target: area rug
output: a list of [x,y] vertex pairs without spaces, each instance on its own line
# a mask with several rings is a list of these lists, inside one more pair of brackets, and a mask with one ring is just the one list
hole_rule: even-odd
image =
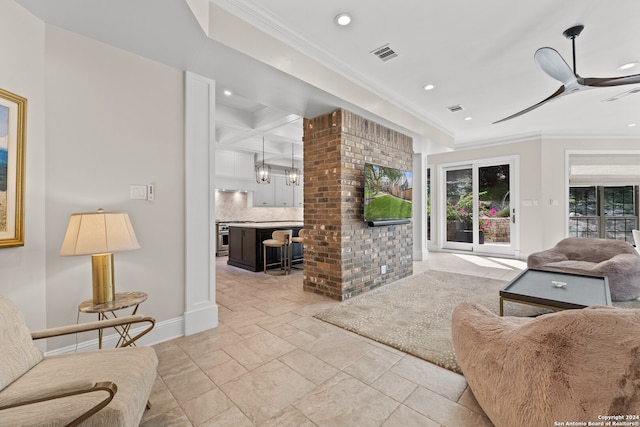
[[[396,282],[343,302],[325,311],[318,313],[314,317],[413,355],[455,372],[461,373],[454,354],[451,332],[451,315],[454,308],[462,301],[470,301],[483,305],[496,314],[499,314],[499,290],[506,286],[506,281],[447,272],[430,270],[423,273],[411,276]],[[533,316],[550,312],[543,308],[513,303],[505,303],[505,315],[524,316]],[[640,301],[615,304],[629,308],[640,308]]]

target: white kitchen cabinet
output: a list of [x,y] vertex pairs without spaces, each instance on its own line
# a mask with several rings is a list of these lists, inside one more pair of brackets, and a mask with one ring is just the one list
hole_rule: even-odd
[[237,178],[242,178],[250,180],[255,180],[255,160],[253,154],[243,153],[236,152],[234,158],[234,176]]
[[254,156],[251,154],[222,150],[217,150],[215,154],[215,182],[216,188],[220,189],[249,191],[253,190],[255,182]]
[[215,156],[215,162],[216,168],[214,173],[218,176],[231,177],[250,180],[255,179],[255,173],[254,156],[251,154],[221,150],[217,150]]
[[297,207],[303,207],[304,201],[304,193],[303,186],[302,184],[299,186],[294,186],[293,188],[294,200],[294,206]]
[[253,202],[252,207],[303,207],[303,191],[301,186],[287,186],[285,177],[281,175],[272,175],[271,184],[256,184],[254,187]]
[[274,205],[278,207],[294,207],[294,195],[292,186],[286,186],[286,180],[284,176],[275,176],[271,179],[274,184],[275,197],[274,198],[275,202]]
[[217,150],[215,154],[215,174],[218,176],[235,176],[235,153],[230,151]]
[[256,184],[253,196],[253,207],[274,207],[274,192],[273,177],[271,184]]

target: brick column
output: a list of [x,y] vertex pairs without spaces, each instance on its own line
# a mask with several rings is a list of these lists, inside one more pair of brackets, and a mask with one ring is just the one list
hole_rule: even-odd
[[[363,220],[364,194],[364,166],[366,162],[408,170],[412,170],[412,138],[344,110],[337,110],[322,116],[304,120],[304,187],[305,259],[303,286],[305,290],[323,294],[339,300],[343,300],[412,274],[412,224],[370,227]],[[386,265],[387,273],[381,274],[381,267]]]

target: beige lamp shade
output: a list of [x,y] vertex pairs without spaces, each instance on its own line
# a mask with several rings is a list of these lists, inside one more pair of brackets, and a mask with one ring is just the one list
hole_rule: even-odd
[[65,237],[60,252],[60,256],[92,255],[92,276],[93,298],[94,305],[108,303],[114,300],[115,294],[113,252],[140,248],[128,215],[124,213],[108,213],[99,208],[98,212],[92,213],[71,214]]
[[71,214],[66,233],[60,252],[60,256],[91,255],[136,249],[140,248],[128,215],[124,213],[115,213],[103,212],[101,208],[97,213],[87,213]]

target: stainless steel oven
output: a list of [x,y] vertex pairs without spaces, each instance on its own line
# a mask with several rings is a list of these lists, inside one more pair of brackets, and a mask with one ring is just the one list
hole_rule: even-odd
[[216,223],[217,233],[217,241],[216,256],[228,256],[229,252],[229,228],[227,224],[223,223]]

